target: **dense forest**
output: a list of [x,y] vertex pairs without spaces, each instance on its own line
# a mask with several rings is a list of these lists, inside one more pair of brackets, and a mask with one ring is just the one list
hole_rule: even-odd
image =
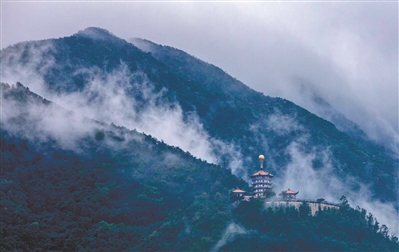
[[[229,205],[229,189],[237,186],[245,187],[247,183],[231,174],[231,171],[198,159],[176,147],[171,147],[147,135],[112,125],[106,125],[94,122],[98,128],[79,141],[77,151],[62,149],[54,138],[41,141],[21,137],[1,129],[2,156],[1,183],[1,224],[2,249],[27,251],[38,250],[64,250],[68,251],[101,249],[109,251],[136,250],[202,250],[211,246],[217,239],[231,213]],[[19,84],[16,88],[3,85],[5,102],[16,101],[17,106],[38,103],[46,107],[55,106],[51,102],[44,100]],[[20,124],[21,120],[32,120],[20,117],[15,119],[14,125]],[[76,115],[68,114],[71,120]],[[91,122],[85,124],[89,127]]]
[[[23,42],[2,50],[0,57],[4,79],[17,79],[7,84],[1,82],[1,244],[0,251],[159,251],[235,251],[249,250],[276,251],[310,250],[323,251],[352,250],[399,251],[398,240],[387,227],[390,223],[379,223],[373,215],[360,207],[350,207],[346,198],[342,196],[340,210],[323,210],[312,216],[306,203],[297,211],[292,208],[266,208],[261,200],[231,202],[230,192],[237,188],[250,192],[249,175],[258,168],[256,157],[261,153],[265,154],[265,169],[279,177],[284,175],[290,165],[298,167],[290,150],[294,144],[301,154],[310,157],[309,170],[317,174],[328,166],[330,171],[320,184],[338,181],[350,192],[359,193],[365,188],[370,199],[385,203],[397,211],[398,158],[385,147],[371,141],[355,126],[348,132],[338,130],[335,125],[282,98],[266,96],[249,88],[220,69],[174,48],[141,41],[151,50],[145,51],[135,42],[129,43],[100,28],[88,28],[69,37],[40,41]],[[173,146],[159,137],[145,131],[152,126],[160,126],[164,137],[179,124],[183,143],[190,134],[202,133],[195,137],[206,141],[213,162],[202,159],[178,145]],[[138,130],[144,113],[158,111],[150,116],[160,116],[161,120],[153,121]],[[171,111],[179,116],[178,124],[162,125]],[[54,101],[65,101],[62,106]],[[342,193],[331,196],[338,199]],[[306,180],[297,182],[305,186]]]
[[[299,212],[293,209],[264,209],[263,201],[255,200],[248,202],[230,202],[229,192],[237,187],[249,190],[247,183],[233,175],[229,169],[207,163],[176,147],[172,147],[147,135],[121,127],[93,122],[98,127],[79,141],[79,151],[61,149],[54,138],[41,141],[25,138],[1,129],[2,159],[1,178],[1,251],[33,251],[40,250],[65,251],[94,250],[107,251],[182,250],[201,251],[213,249],[236,250],[290,251],[295,250],[358,250],[393,251],[399,249],[397,238],[390,236],[387,227],[378,223],[373,216],[362,209],[352,209],[343,197],[340,210],[329,210],[318,212],[316,216],[310,216],[306,205],[301,207]],[[24,106],[25,102],[39,103],[46,107],[55,105],[20,85],[16,87],[3,86],[5,102],[17,101],[18,106]],[[229,238],[228,242],[221,242],[231,223],[237,223],[244,231]],[[15,118],[15,123],[28,118]]]
[[[211,138],[236,147],[242,158],[243,167],[256,167],[256,160],[245,158],[258,153],[267,153],[265,167],[273,173],[283,173],[289,163],[293,161],[287,150],[292,143],[299,143],[301,152],[305,155],[311,154],[315,150],[329,150],[330,159],[326,162],[323,158],[323,151],[316,151],[312,166],[315,171],[331,163],[338,180],[351,180],[347,184],[350,190],[357,191],[364,184],[369,186],[372,199],[393,203],[399,210],[399,206],[396,200],[399,179],[396,170],[399,164],[398,155],[364,137],[364,133],[355,124],[348,133],[338,130],[334,124],[317,116],[289,101],[278,97],[270,97],[251,89],[216,66],[204,62],[180,50],[171,47],[158,45],[149,41],[141,40],[142,47],[136,42],[130,43],[101,28],[88,28],[71,36],[55,39],[25,42],[8,47],[1,51],[1,59],[4,76],[23,83],[29,87],[31,81],[39,78],[43,83],[41,88],[54,96],[83,95],[87,106],[97,106],[98,102],[115,89],[117,94],[123,92],[126,100],[133,100],[133,104],[117,109],[124,110],[142,111],[153,101],[149,100],[145,85],[150,85],[157,98],[155,104],[163,103],[165,107],[181,107],[185,121],[189,121],[191,115],[196,115],[204,129]],[[217,146],[213,146],[214,156],[221,157],[216,164],[230,166],[235,160],[235,155]],[[234,170],[235,174],[244,178],[249,173],[248,169],[243,168]],[[92,90],[93,83],[104,81],[100,90]],[[146,51],[140,50],[144,47],[150,49]],[[108,119],[115,123],[111,115]],[[121,121],[118,125],[127,126]],[[101,106],[113,106],[113,103]],[[124,80],[129,83],[122,85]]]
[[[286,152],[287,146],[299,140],[303,153],[311,153],[315,148],[330,149],[335,173],[340,179],[344,179],[347,175],[354,176],[359,181],[371,185],[373,196],[387,202],[396,199],[399,181],[396,170],[399,165],[397,154],[374,142],[370,141],[355,123],[344,120],[342,115],[337,114],[333,116],[342,119],[336,122],[348,131],[341,131],[332,123],[315,115],[291,102],[282,98],[266,96],[251,89],[216,66],[202,61],[181,50],[168,46],[159,45],[147,40],[136,39],[132,42],[140,48],[144,48],[150,54],[165,65],[169,71],[187,81],[188,85],[187,89],[192,88],[194,92],[183,92],[185,87],[179,87],[180,101],[183,107],[187,103],[187,108],[195,107],[207,130],[212,135],[218,136],[225,141],[238,143],[244,156],[250,156],[254,150],[264,150],[268,153],[265,164],[267,169],[274,173],[282,173],[281,168],[286,166],[293,159]],[[321,153],[316,153],[316,157],[313,161],[313,168],[317,170],[326,165]],[[276,117],[280,126],[275,127],[270,121]],[[253,167],[257,164],[252,160],[245,163],[248,167]],[[361,183],[354,183],[351,188],[356,191]],[[319,101],[320,106],[326,106],[323,101]],[[306,141],[301,141],[304,136],[308,137]],[[399,208],[398,203],[394,200],[394,204]],[[220,109],[215,112],[215,107]]]
[[262,201],[242,202],[233,211],[234,220],[247,230],[239,234],[227,244],[220,248],[221,251],[329,251],[395,251],[399,250],[397,237],[389,237],[388,228],[384,225],[380,225],[371,213],[367,214],[366,210],[359,208],[354,209],[349,206],[345,196],[342,196],[340,209],[329,209],[316,212],[314,216],[310,215],[310,209],[305,201],[299,208],[299,211],[294,208],[279,207],[275,209],[269,208],[265,209]]

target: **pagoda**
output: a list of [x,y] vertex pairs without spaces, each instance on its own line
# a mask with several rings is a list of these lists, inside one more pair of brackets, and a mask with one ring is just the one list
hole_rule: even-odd
[[263,166],[264,156],[260,154],[259,158],[260,164],[260,170],[252,175],[250,176],[252,180],[252,191],[253,197],[264,197],[265,190],[266,191],[272,189],[272,179],[274,176],[273,174],[266,172],[263,170]]

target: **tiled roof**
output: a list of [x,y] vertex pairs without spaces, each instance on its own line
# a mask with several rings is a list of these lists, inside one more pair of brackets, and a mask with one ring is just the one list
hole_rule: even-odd
[[237,189],[232,192],[234,193],[245,193],[245,191],[238,189]]
[[284,192],[287,194],[297,194],[300,192],[296,192],[290,189],[288,189],[288,190]]
[[266,172],[262,170],[259,171],[252,175],[252,176],[263,175],[268,175],[268,172]]
[[271,174],[262,170],[261,170],[257,172],[252,175],[251,176],[251,177],[263,175],[261,176],[268,176],[272,177],[275,176]]

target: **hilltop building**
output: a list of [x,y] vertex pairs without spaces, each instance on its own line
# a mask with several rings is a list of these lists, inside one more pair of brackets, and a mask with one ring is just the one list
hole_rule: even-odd
[[230,200],[232,201],[243,200],[245,197],[245,191],[242,190],[237,188],[238,189],[233,190],[230,194]]
[[236,190],[232,191],[230,195],[233,196],[239,197],[243,197],[245,193],[246,192],[242,190],[237,188]]
[[252,175],[250,176],[252,180],[252,193],[253,197],[264,197],[264,195],[265,191],[273,189],[272,188],[272,179],[274,175],[267,172],[263,171],[263,166],[264,156],[260,154],[259,158],[260,164],[260,170]]
[[296,198],[296,196],[299,192],[300,191],[296,192],[290,189],[287,190],[282,192],[281,195],[284,200],[295,200]]
[[275,199],[277,200],[265,201],[266,208],[290,207],[294,207],[299,211],[300,206],[304,203],[306,202],[309,206],[311,211],[311,215],[313,216],[319,211],[329,209],[339,209],[340,205],[335,203],[324,201],[301,200],[297,200],[291,199],[293,200],[289,200]]
[[281,192],[279,196],[275,197],[274,198],[275,194],[272,189],[272,180],[274,175],[263,170],[263,166],[264,156],[260,154],[259,158],[260,164],[260,170],[250,176],[252,180],[252,187],[251,194],[248,194],[244,191],[238,188],[234,190],[230,193],[230,197],[231,201],[249,201],[255,198],[263,198],[266,205],[266,207],[276,208],[279,207],[294,207],[299,211],[300,206],[305,203],[309,205],[312,215],[315,215],[317,211],[328,209],[339,209],[340,205],[335,203],[325,201],[322,197],[316,200],[303,200],[297,199],[298,191],[294,191],[289,188],[286,190]]

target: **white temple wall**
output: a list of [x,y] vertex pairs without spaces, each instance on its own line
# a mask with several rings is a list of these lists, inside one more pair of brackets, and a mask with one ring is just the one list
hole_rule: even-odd
[[268,207],[275,208],[280,206],[285,207],[295,207],[298,211],[300,206],[303,202],[307,202],[311,210],[311,214],[314,215],[320,209],[322,210],[330,208],[335,209],[339,209],[339,206],[331,204],[325,203],[312,202],[300,200],[297,200],[293,201],[265,201],[265,208],[270,208]]

